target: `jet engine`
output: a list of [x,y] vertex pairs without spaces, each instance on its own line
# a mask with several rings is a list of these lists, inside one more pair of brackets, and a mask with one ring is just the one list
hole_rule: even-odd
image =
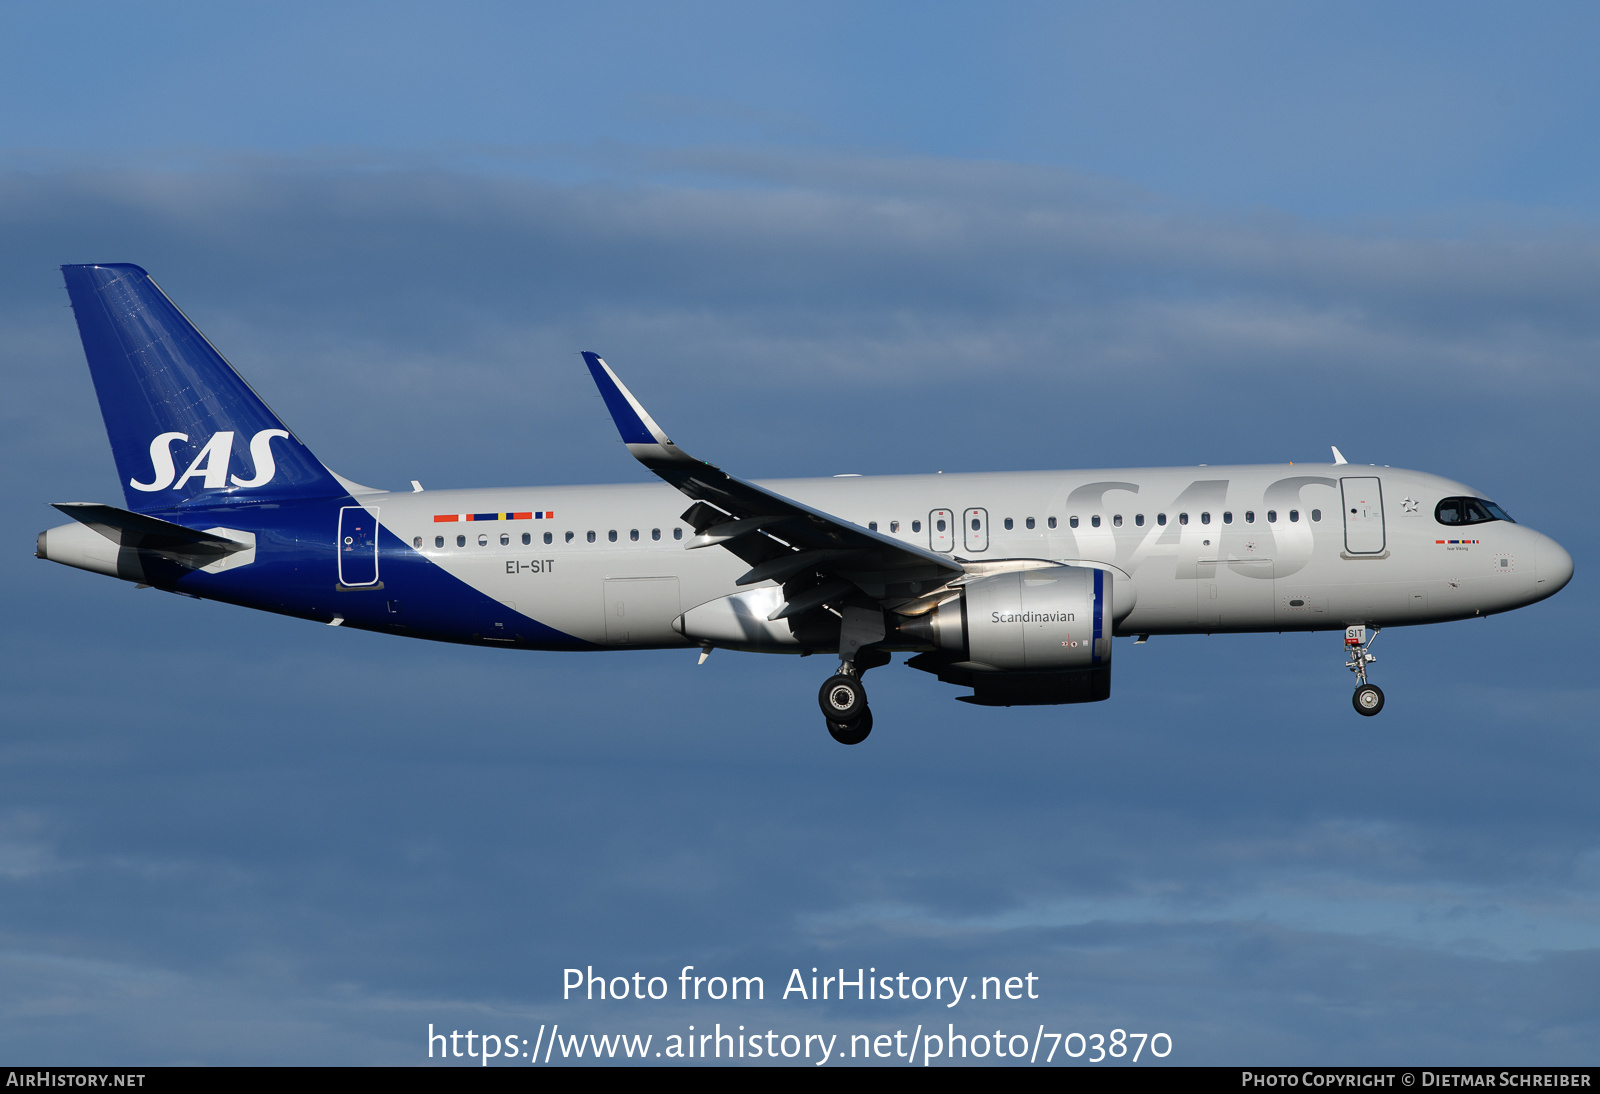
[[975,695],[963,699],[983,705],[1026,705],[1098,701],[1109,697],[1113,618],[1111,573],[1079,566],[1053,565],[980,577],[961,585],[960,595],[927,614],[901,621],[895,631],[934,649],[909,660],[910,666],[935,673],[942,681],[975,688]]

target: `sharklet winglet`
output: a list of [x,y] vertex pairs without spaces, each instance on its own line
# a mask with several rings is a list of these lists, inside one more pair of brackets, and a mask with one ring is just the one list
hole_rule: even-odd
[[583,350],[582,355],[625,444],[659,445],[663,447],[673,447],[671,440],[599,355]]

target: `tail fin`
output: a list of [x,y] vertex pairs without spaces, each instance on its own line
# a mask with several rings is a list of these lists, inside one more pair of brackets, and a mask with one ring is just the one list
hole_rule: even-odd
[[141,268],[130,264],[64,265],[62,269],[129,508],[135,511],[161,510],[187,504],[341,495],[346,489],[293,434]]

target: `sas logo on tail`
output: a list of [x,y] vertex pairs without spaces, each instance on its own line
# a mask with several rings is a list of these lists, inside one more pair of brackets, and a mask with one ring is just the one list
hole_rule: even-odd
[[144,493],[168,489],[181,490],[191,479],[200,478],[205,489],[223,489],[229,484],[242,488],[260,487],[269,484],[277,472],[271,448],[273,438],[289,438],[289,432],[281,429],[267,429],[255,433],[249,443],[249,454],[256,474],[248,479],[229,474],[235,432],[225,431],[214,434],[179,477],[170,447],[174,441],[189,442],[189,435],[179,432],[164,432],[152,440],[149,451],[155,479],[148,483],[130,479],[129,486]]

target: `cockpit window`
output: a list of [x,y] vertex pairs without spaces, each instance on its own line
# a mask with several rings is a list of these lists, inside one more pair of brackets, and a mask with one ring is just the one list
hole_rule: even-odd
[[1494,503],[1483,499],[1464,497],[1444,498],[1435,509],[1436,520],[1441,524],[1458,526],[1479,524],[1499,520],[1516,523],[1503,509]]

